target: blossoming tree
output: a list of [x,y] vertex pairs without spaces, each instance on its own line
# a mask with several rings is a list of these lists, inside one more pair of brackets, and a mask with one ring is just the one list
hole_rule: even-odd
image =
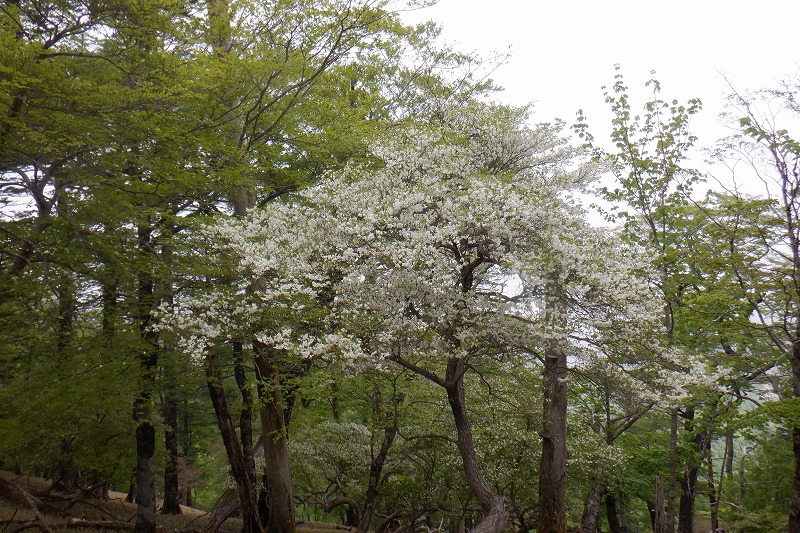
[[353,167],[284,202],[272,204],[244,219],[223,221],[209,231],[238,262],[239,290],[183,303],[196,313],[180,315],[181,329],[194,333],[200,350],[208,339],[234,330],[238,318],[263,327],[253,333],[259,345],[302,359],[334,354],[368,365],[400,365],[442,388],[448,400],[466,480],[485,514],[475,531],[501,531],[509,518],[505,501],[484,477],[477,459],[466,401],[465,374],[479,368],[484,360],[510,358],[543,364],[544,386],[539,532],[565,530],[564,487],[566,448],[566,387],[569,359],[605,351],[633,365],[641,353],[655,353],[647,343],[657,311],[635,253],[602,230],[591,227],[571,194],[593,178],[595,167],[580,162],[580,155],[558,137],[559,125],[524,126],[525,111],[476,105],[459,107],[442,104],[439,123],[424,131],[419,127],[374,149],[377,167]]

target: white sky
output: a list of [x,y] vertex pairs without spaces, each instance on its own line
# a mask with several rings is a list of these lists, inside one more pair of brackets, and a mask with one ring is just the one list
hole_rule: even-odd
[[474,51],[484,57],[511,49],[511,58],[491,76],[506,89],[496,97],[510,104],[535,103],[534,121],[549,121],[557,117],[571,125],[578,109],[584,109],[596,139],[607,138],[610,116],[600,87],[613,84],[614,63],[620,64],[632,97],[633,111],[639,111],[649,95],[643,84],[655,69],[665,99],[700,97],[705,109],[694,119],[692,131],[700,137],[698,144],[708,146],[727,132],[716,118],[722,109],[724,95],[730,92],[722,73],[726,75],[739,92],[770,86],[780,79],[800,74],[800,2],[793,0],[548,0],[442,0],[435,6],[403,15],[409,23],[431,19],[442,25],[445,42],[462,51]]

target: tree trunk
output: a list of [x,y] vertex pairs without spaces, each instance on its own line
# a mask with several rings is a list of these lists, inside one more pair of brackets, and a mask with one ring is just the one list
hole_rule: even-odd
[[137,458],[136,467],[136,497],[137,511],[135,529],[135,533],[155,533],[156,529],[155,508],[156,504],[155,493],[155,429],[151,421],[150,392],[141,392],[135,401],[134,415],[137,425],[135,433]]
[[262,343],[253,340],[256,367],[259,379],[263,386],[264,397],[262,398],[263,406],[260,414],[263,438],[265,463],[264,475],[266,480],[269,517],[266,529],[267,533],[295,533],[295,522],[291,475],[289,460],[288,437],[285,424],[280,367],[274,350]]
[[226,451],[238,493],[243,523],[243,533],[263,533],[258,514],[254,488],[247,473],[247,467],[239,440],[236,433],[235,425],[230,413],[220,373],[213,355],[207,353],[205,370],[207,377],[207,384],[220,431]]
[[192,490],[192,482],[190,472],[191,432],[188,402],[184,397],[183,406],[183,435],[182,450],[184,462],[184,491],[183,502],[186,506],[193,507]]
[[543,377],[543,386],[544,392],[543,407],[542,452],[539,476],[539,519],[536,533],[564,533],[566,528],[565,485],[567,390],[566,382],[567,376],[567,364],[566,351],[555,342],[545,350]]
[[[679,511],[678,533],[694,533],[694,509],[696,494],[696,488],[698,476],[703,459],[707,454],[710,449],[710,436],[707,431],[700,431],[695,433],[693,442],[698,459],[693,462],[686,470],[680,481],[681,491]],[[690,433],[694,431],[693,422],[695,414],[693,409],[689,408],[685,416],[687,419],[686,428]]]
[[715,483],[713,463],[713,457],[711,453],[709,453],[707,459],[708,492],[711,523],[712,524],[711,531],[716,533],[719,528],[719,500],[718,489]]
[[473,529],[473,533],[502,533],[509,517],[509,512],[506,504],[502,496],[495,494],[483,476],[476,456],[470,422],[467,416],[464,383],[463,379],[466,363],[464,358],[450,358],[448,362],[446,372],[446,390],[451,411],[453,415],[457,433],[457,446],[460,453],[465,474],[468,484],[485,513],[483,520]]
[[655,501],[653,505],[653,515],[652,520],[654,533],[666,533],[666,526],[664,494],[663,485],[661,477],[657,476],[656,480],[655,497]]
[[[359,533],[368,533],[380,495],[379,491],[379,487],[381,480],[381,475],[390,449],[398,432],[398,418],[396,410],[396,405],[402,400],[396,395],[394,399],[393,413],[382,417],[384,424],[383,439],[377,454],[372,459],[370,466],[367,489],[365,499],[360,518],[358,522],[357,529]],[[387,424],[389,417],[392,418],[391,424]],[[380,416],[380,412],[375,413]]]
[[163,399],[164,433],[166,460],[164,471],[164,502],[161,510],[162,514],[181,514],[179,478],[179,467],[180,459],[178,437],[178,407],[174,380],[169,377],[165,380],[166,389]]
[[253,402],[252,393],[248,386],[243,357],[243,347],[241,341],[234,341],[232,344],[234,355],[234,377],[242,398],[242,404],[239,422],[241,444],[245,462],[247,467],[247,473],[253,487],[256,487],[256,479],[255,462],[253,450],[252,413]]
[[597,533],[599,529],[600,508],[603,494],[605,490],[605,484],[600,480],[595,479],[585,501],[581,522],[581,529],[582,533]]
[[[724,478],[729,480],[733,479],[734,449],[734,433],[729,424],[726,428],[725,437],[725,454],[723,466],[724,472]],[[721,484],[722,479],[720,481]]]
[[[789,509],[788,533],[800,533],[800,427],[792,427],[792,436],[794,463],[794,470],[792,494],[792,498]],[[800,398],[800,319],[796,319],[796,328],[794,332],[794,337],[790,354],[790,360],[792,369],[793,381],[793,392],[794,396]],[[795,273],[800,265],[800,250],[797,249],[800,244],[793,241],[793,248],[795,268]]]
[[671,412],[670,421],[669,460],[669,477],[665,507],[665,525],[664,527],[665,533],[674,533],[675,529],[675,505],[677,478],[677,445],[678,423],[678,412],[677,408],[673,408]]
[[699,471],[699,466],[693,466],[686,471],[679,481],[681,488],[678,522],[678,533],[694,533],[694,513],[695,493],[696,483]]
[[[155,429],[152,422],[152,392],[155,381],[158,362],[158,334],[151,329],[152,312],[156,307],[156,300],[153,277],[146,269],[139,273],[138,300],[139,329],[141,341],[139,364],[141,374],[139,391],[134,401],[133,415],[136,426],[135,436],[136,440],[136,491],[137,513],[135,528],[135,533],[155,533],[156,528],[155,513],[156,500],[155,495]],[[144,257],[152,253],[151,240],[151,229],[147,226],[138,226],[137,231],[138,243],[140,252]]]
[[621,522],[619,518],[619,514],[617,504],[618,502],[615,496],[610,493],[606,493],[606,513],[611,533],[627,533],[626,529]]

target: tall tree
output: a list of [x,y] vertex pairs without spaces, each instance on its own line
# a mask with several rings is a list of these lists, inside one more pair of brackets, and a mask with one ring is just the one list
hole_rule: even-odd
[[[646,287],[638,285],[633,271],[638,263],[608,260],[602,253],[611,250],[626,258],[623,246],[584,225],[574,204],[558,201],[559,193],[584,183],[592,168],[565,169],[575,154],[556,134],[557,127],[542,125],[531,130],[522,126],[524,111],[485,107],[475,102],[468,113],[449,107],[441,108],[442,126],[422,135],[412,130],[407,138],[374,151],[386,168],[375,171],[359,166],[288,201],[255,213],[251,219],[221,223],[211,230],[240,263],[240,286],[252,286],[254,301],[279,303],[287,320],[282,330],[269,329],[256,334],[260,341],[301,357],[324,352],[353,356],[367,351],[412,371],[444,389],[452,415],[465,478],[485,514],[478,531],[501,531],[508,518],[506,503],[483,476],[466,404],[465,375],[488,357],[532,357],[544,360],[550,340],[559,339],[575,354],[582,353],[585,340],[602,346],[614,339],[618,320],[626,321],[626,333],[636,329],[646,343],[648,323]],[[260,307],[231,302],[240,296],[219,292],[184,302],[187,307],[224,322],[230,314],[221,309],[243,308],[250,314]],[[557,296],[570,311],[551,321],[537,307],[547,282],[558,288]],[[309,330],[308,317],[316,316],[310,303],[332,290],[322,323],[336,326]],[[197,337],[186,341],[202,346],[208,330],[180,312],[176,324]],[[621,277],[632,281],[623,295],[602,281]],[[509,279],[520,280],[517,289],[508,287]],[[626,337],[631,351],[641,344]]]
[[[733,119],[738,118],[739,133],[723,141],[717,153],[721,161],[731,163],[745,161],[766,187],[760,198],[749,198],[740,192],[722,199],[722,213],[718,220],[728,246],[727,261],[763,334],[773,345],[774,353],[788,363],[790,388],[785,393],[787,397],[800,398],[800,320],[797,315],[800,304],[800,191],[800,144],[787,128],[781,127],[783,115],[794,118],[800,116],[800,109],[796,97],[800,82],[788,79],[780,88],[760,91],[752,94],[734,94],[731,98]],[[800,428],[794,415],[788,419],[792,435],[792,447],[795,461],[792,493],[787,530],[793,533],[800,531]]]

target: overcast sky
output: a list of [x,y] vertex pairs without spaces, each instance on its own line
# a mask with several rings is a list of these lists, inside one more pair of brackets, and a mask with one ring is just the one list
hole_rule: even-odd
[[716,119],[728,89],[723,73],[739,91],[773,85],[776,80],[800,74],[800,2],[793,0],[548,0],[442,0],[435,6],[407,14],[408,22],[431,19],[442,25],[444,41],[463,51],[474,51],[483,56],[510,50],[511,58],[493,74],[493,78],[506,89],[497,98],[512,104],[535,102],[535,121],[548,121],[557,117],[572,125],[577,109],[584,108],[596,137],[606,132],[609,117],[600,86],[613,84],[614,64],[619,62],[637,107],[649,96],[643,85],[653,69],[662,84],[662,97],[683,100],[696,96],[703,100],[705,110],[694,120],[693,127],[702,144],[709,145],[726,132]]

